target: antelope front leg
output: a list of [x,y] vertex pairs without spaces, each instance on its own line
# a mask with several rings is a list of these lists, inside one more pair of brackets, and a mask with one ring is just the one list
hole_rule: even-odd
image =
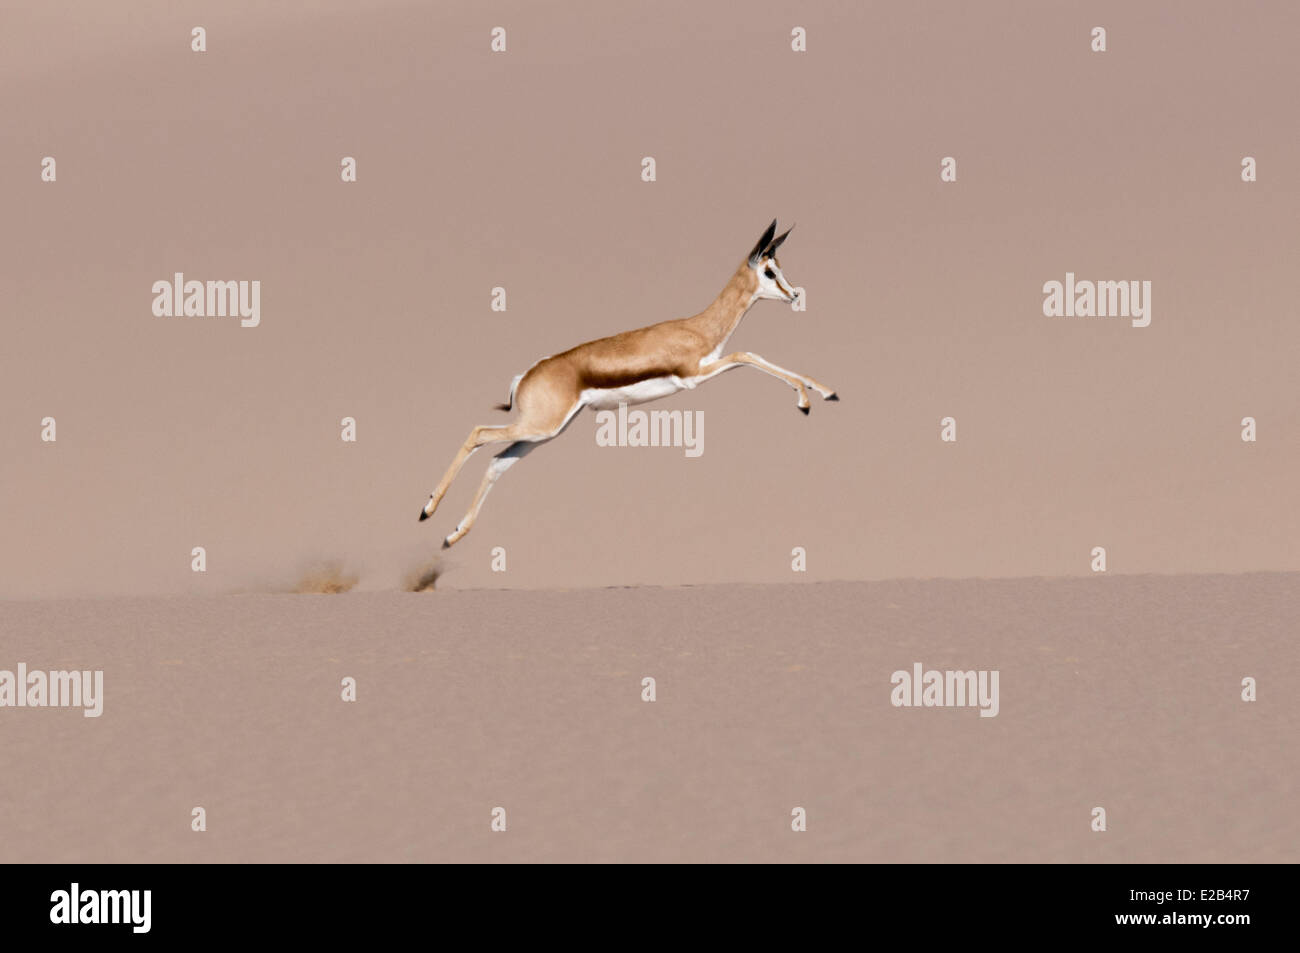
[[822,384],[810,377],[780,368],[757,355],[747,352],[747,356],[755,366],[772,373],[776,372],[783,373],[795,378],[808,387],[813,388],[824,400],[835,401],[839,400],[837,393],[832,389]]
[[747,352],[737,352],[723,358],[714,364],[702,369],[704,374],[716,373],[738,366],[751,366],[785,382],[795,390],[798,396],[797,407],[805,414],[809,413],[810,403],[805,387],[812,387],[825,400],[839,400],[836,392],[813,379],[782,368],[757,355]]

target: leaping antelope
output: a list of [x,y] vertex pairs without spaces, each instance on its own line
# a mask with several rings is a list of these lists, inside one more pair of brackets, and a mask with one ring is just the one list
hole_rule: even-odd
[[775,255],[790,230],[775,238],[775,219],[710,306],[692,317],[668,321],[588,342],[541,360],[513,380],[508,402],[495,408],[508,411],[517,406],[519,416],[510,424],[473,427],[420,514],[420,522],[433,514],[467,459],[479,448],[490,443],[510,443],[491,462],[466,515],[442,544],[445,550],[469,533],[485,500],[500,475],[537,446],[558,436],[582,408],[613,409],[621,403],[634,404],[651,401],[698,385],[730,369],[749,365],[783,381],[796,391],[798,410],[807,415],[811,406],[805,386],[814,389],[824,400],[839,400],[835,392],[811,378],[783,369],[752,353],[740,351],[721,356],[727,342],[752,304],[759,298],[793,302],[797,294],[785,278]]

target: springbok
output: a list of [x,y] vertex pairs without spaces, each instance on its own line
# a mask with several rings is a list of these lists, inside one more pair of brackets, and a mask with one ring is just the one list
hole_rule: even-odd
[[508,411],[517,406],[518,416],[511,424],[474,426],[420,513],[421,522],[432,516],[465,462],[479,447],[492,443],[510,443],[491,462],[466,515],[442,544],[445,550],[469,533],[487,496],[500,475],[537,446],[558,436],[582,408],[603,409],[651,401],[698,385],[730,369],[750,366],[785,382],[796,391],[798,409],[806,415],[811,408],[806,386],[815,390],[824,400],[838,400],[836,392],[811,378],[783,369],[752,353],[740,351],[721,356],[727,342],[752,304],[760,298],[794,302],[797,294],[785,278],[775,255],[790,230],[777,237],[774,219],[709,308],[691,317],[668,321],[588,342],[541,360],[513,380],[508,402],[495,408]]

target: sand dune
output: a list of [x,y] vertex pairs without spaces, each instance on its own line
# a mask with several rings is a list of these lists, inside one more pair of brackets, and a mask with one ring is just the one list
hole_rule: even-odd
[[[1295,818],[1299,577],[1293,573],[1228,576],[887,582],[548,591],[355,592],[328,599],[259,594],[205,598],[0,603],[1,668],[103,669],[103,716],[48,708],[0,708],[0,860],[5,861],[933,861],[1300,861],[1300,825]],[[938,669],[999,670],[1000,712],[892,707],[890,675],[918,663]],[[1244,676],[1259,679],[1259,701],[1239,700]],[[1108,810],[1107,832],[1089,830],[1094,806]],[[807,832],[789,830],[794,807],[807,809]],[[491,810],[506,808],[507,831],[490,831]],[[207,831],[190,831],[193,807],[206,809]],[[357,701],[340,700],[343,678],[356,678]],[[657,701],[641,701],[644,676],[656,678]]]

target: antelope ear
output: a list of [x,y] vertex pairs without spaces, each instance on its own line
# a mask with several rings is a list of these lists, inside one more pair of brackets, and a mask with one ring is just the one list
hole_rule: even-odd
[[775,256],[776,252],[792,230],[794,226],[789,229],[770,243],[763,253],[763,255],[770,256]]
[[761,258],[765,250],[772,240],[777,223],[775,218],[757,242],[749,256],[749,263],[753,265],[757,264]]

